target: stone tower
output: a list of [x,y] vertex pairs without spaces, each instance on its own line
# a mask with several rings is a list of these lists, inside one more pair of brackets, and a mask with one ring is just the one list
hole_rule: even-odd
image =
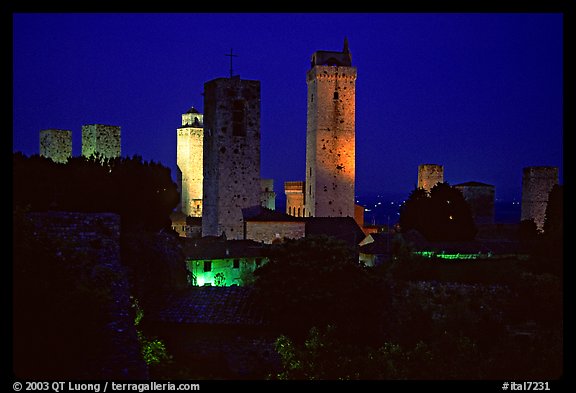
[[312,55],[311,68],[307,73],[307,125],[305,210],[307,216],[326,217],[354,217],[355,191],[355,83],[357,75],[357,68],[352,66],[351,55],[345,38],[343,52],[317,51]]
[[495,209],[495,188],[493,185],[472,181],[455,185],[453,187],[461,191],[465,200],[469,203],[474,221],[477,225],[492,224],[494,223]]
[[305,183],[301,181],[286,181],[284,184],[285,193],[286,197],[286,214],[293,216],[300,217],[305,217],[306,215],[305,207],[304,196]]
[[40,130],[40,155],[49,158],[58,163],[66,163],[68,159],[72,157],[72,131],[68,130],[54,129]]
[[242,80],[238,75],[230,78],[220,78],[204,83],[204,126],[203,203],[202,236],[219,236],[224,232],[228,239],[243,239],[243,223],[242,208],[260,205],[260,81],[250,80]]
[[274,191],[274,183],[273,179],[261,179],[260,183],[261,187],[261,206],[265,207],[272,210],[275,210],[275,206],[276,194]]
[[82,156],[89,157],[95,154],[100,154],[105,158],[113,158],[121,156],[121,129],[119,126],[115,126],[99,124],[82,125]]
[[198,217],[202,217],[203,163],[203,115],[193,107],[182,115],[182,126],[177,129],[177,162],[181,201],[181,211],[187,216]]
[[436,164],[421,164],[418,168],[418,183],[417,187],[422,188],[429,192],[437,183],[443,183],[444,179],[443,166]]
[[554,185],[558,184],[558,168],[547,166],[537,166],[535,167],[527,167],[523,168],[522,185],[521,220],[526,220],[533,219],[539,230],[543,229],[544,222],[549,193]]

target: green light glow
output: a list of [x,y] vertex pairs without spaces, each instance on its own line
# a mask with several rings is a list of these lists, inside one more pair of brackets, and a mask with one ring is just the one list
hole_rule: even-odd
[[451,260],[461,260],[480,259],[484,259],[489,258],[493,255],[490,253],[485,254],[479,253],[472,254],[460,253],[450,254],[442,252],[428,251],[419,251],[413,253],[427,258],[437,258]]

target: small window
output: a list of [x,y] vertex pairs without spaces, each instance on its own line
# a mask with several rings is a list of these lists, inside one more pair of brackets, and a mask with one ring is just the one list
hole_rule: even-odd
[[240,260],[238,259],[234,259],[233,262],[233,268],[235,269],[239,269],[240,267]]
[[315,95],[311,94],[311,102],[314,102],[314,96]]
[[245,102],[242,100],[238,100],[233,103],[232,118],[233,136],[246,136],[246,129],[245,106]]
[[297,216],[300,217],[301,217],[301,209],[299,206],[298,211],[298,212]]
[[333,95],[333,99],[336,100],[340,99],[339,98],[339,94],[336,90]]
[[212,271],[212,261],[204,261],[204,272],[208,272]]

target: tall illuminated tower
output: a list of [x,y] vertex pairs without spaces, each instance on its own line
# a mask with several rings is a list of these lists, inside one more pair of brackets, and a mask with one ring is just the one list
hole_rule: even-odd
[[320,217],[354,217],[355,167],[355,83],[357,76],[357,68],[353,67],[347,39],[345,38],[343,52],[317,51],[312,55],[311,68],[307,73],[307,128],[305,200],[304,215]]
[[197,217],[202,217],[203,179],[203,115],[193,107],[182,115],[182,126],[177,129],[177,161],[180,191],[181,197],[181,212],[188,216]]

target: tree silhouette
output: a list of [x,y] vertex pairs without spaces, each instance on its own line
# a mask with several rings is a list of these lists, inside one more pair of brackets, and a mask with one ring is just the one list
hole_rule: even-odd
[[153,231],[171,228],[169,215],[178,203],[179,197],[176,186],[170,175],[170,169],[158,163],[145,161],[139,156],[105,159],[97,156],[89,157],[73,157],[65,164],[58,164],[47,158],[36,155],[29,157],[17,152],[13,156],[13,192],[15,205],[27,207],[32,211],[58,210],[63,211],[94,212],[114,212],[121,215],[123,229],[141,229]]
[[446,182],[436,184],[429,193],[422,189],[414,189],[405,203],[401,206],[399,223],[403,232],[413,229],[418,231],[430,241],[461,241],[474,239],[477,232],[469,205],[460,190],[452,187]]

